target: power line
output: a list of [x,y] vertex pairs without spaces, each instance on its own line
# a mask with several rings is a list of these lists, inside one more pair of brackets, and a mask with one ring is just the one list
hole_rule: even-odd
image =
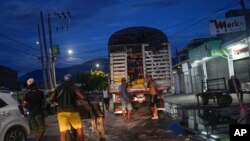
[[32,49],[36,51],[40,51],[38,49],[34,48],[33,47],[18,41],[12,38],[0,33],[0,37],[1,36],[5,38],[18,44],[24,47],[26,47],[30,49]]
[[14,44],[14,46],[9,43],[0,43],[2,45],[1,48],[2,46],[5,50],[10,51],[10,50],[15,52],[9,52],[12,53],[18,53],[26,56],[29,55],[27,56],[40,57],[38,56],[34,53],[30,54],[32,53],[27,51],[28,50],[21,50],[16,48],[19,46],[15,46]]
[[15,52],[13,53],[18,53],[23,55],[26,56],[35,58],[39,58],[40,57],[33,54],[20,50],[13,48],[12,46],[1,43],[0,42],[1,47],[5,47],[7,50],[11,50]]
[[[201,22],[207,19],[214,14],[226,9],[228,9],[229,6],[233,5],[236,1],[234,0],[230,2],[230,3],[223,7],[214,11],[214,12],[211,13],[213,14],[209,13],[201,18],[201,19],[196,20],[198,21],[193,22],[193,20],[191,20],[179,23],[179,24],[172,25],[167,27],[168,28],[170,28],[178,26],[181,24],[186,23],[193,23],[190,27],[190,25],[184,28],[177,31],[172,35],[170,36],[174,38],[175,37],[178,35],[179,35],[180,32],[186,32],[193,29],[194,27],[195,29],[195,26],[199,25]],[[72,29],[72,31],[76,33],[76,30],[78,34],[79,32],[81,36],[84,37],[82,34],[85,32],[80,32],[78,28],[77,30],[74,26],[70,28]],[[51,6],[51,9],[57,9],[55,8]],[[59,20],[60,23],[63,20]],[[57,11],[59,10],[54,10]],[[192,37],[194,36],[189,36]],[[190,28],[191,27],[193,28]]]
[[34,53],[31,54],[31,52],[27,52],[27,50],[23,50],[15,49],[19,46],[14,46],[7,43],[0,43],[2,46],[0,46],[4,48],[2,49],[6,49],[5,50],[10,52],[11,53],[21,54],[25,56],[26,56],[29,55],[27,56],[40,57],[38,56]]
[[210,14],[206,15],[203,17],[197,20],[197,21],[186,27],[185,27],[182,29],[172,34],[174,35],[171,36],[178,34],[178,33],[182,33],[187,30],[193,29],[194,27],[195,26],[200,23],[204,21],[205,20],[206,20],[213,15],[217,13],[227,9],[233,5],[234,4],[236,4],[236,1],[234,0],[232,1],[227,5],[223,7],[216,10]]

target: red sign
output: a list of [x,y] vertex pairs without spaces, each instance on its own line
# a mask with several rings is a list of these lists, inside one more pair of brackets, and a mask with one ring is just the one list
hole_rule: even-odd
[[209,21],[210,33],[213,34],[219,34],[231,32],[241,31],[246,30],[245,19],[244,15],[239,17],[225,18],[226,19],[211,20]]

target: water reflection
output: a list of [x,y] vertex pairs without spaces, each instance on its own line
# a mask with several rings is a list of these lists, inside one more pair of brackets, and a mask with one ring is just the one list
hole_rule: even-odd
[[169,124],[169,128],[172,132],[173,134],[178,135],[184,135],[185,131],[185,129],[177,122],[173,122]]
[[200,135],[205,135],[205,137],[210,138],[223,140],[225,139],[229,139],[229,125],[232,124],[238,123],[245,124],[249,124],[250,118],[249,120],[250,114],[250,108],[246,109],[242,109],[240,110],[238,105],[233,105],[226,107],[215,107],[210,105],[206,106],[188,105],[183,106],[171,104],[166,105],[170,107],[166,107],[168,114],[172,115],[172,117],[178,122],[174,123],[171,123],[170,126],[171,130],[176,134],[184,134],[186,130],[183,130],[182,126],[196,132],[200,133]]

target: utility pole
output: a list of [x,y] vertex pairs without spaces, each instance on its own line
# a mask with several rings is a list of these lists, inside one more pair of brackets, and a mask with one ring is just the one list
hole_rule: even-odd
[[43,14],[44,13],[40,12],[41,22],[42,26],[43,40],[44,44],[43,42],[45,54],[46,60],[46,73],[47,79],[48,89],[52,89],[53,88],[52,86],[51,73],[50,60],[48,54],[47,45],[45,31],[43,18]]
[[[51,18],[52,18],[50,14],[48,14],[48,25],[49,37],[50,53],[50,57],[51,65],[50,63],[51,67],[50,65],[51,76],[52,88],[55,88],[56,86],[56,71],[55,73],[56,66],[55,68],[56,60],[56,56],[58,55],[59,51],[59,46],[57,46],[53,45],[52,33],[52,29]],[[71,17],[71,15],[69,11],[67,12],[60,12],[62,13],[56,12],[55,14],[59,19],[63,19],[61,18],[68,19],[68,21]],[[67,26],[67,31],[68,29],[68,24]],[[61,27],[62,29],[63,31],[63,27]],[[58,30],[58,27],[57,28]]]
[[245,5],[244,0],[240,0],[241,7],[243,10],[244,12],[245,10]]
[[46,71],[44,65],[44,59],[42,45],[41,37],[40,33],[41,35],[40,31],[40,27],[38,24],[37,28],[38,26],[38,31],[39,43],[41,55],[41,59],[42,69],[43,76],[44,84],[45,89],[48,90],[48,83],[46,75]]
[[[41,59],[43,68],[44,82],[47,82],[43,84],[45,85],[45,87],[50,90],[50,89],[54,89],[56,86],[56,76],[55,69],[56,57],[59,53],[59,47],[58,45],[56,46],[53,45],[52,32],[51,17],[49,13],[48,16],[48,23],[49,41],[49,45],[50,49],[48,52],[47,46],[45,30],[44,25],[43,15],[42,10],[40,13],[42,30],[43,38],[44,51],[45,57],[45,62],[47,63],[44,63],[44,60],[42,46],[41,42],[42,43],[40,35],[40,28],[38,24],[39,43],[40,42]],[[54,14],[60,19],[64,18],[69,20],[71,17],[70,12],[62,12],[60,13],[58,12]],[[44,64],[46,64],[46,68],[45,69]],[[67,26],[67,31],[68,29],[68,24]],[[62,29],[63,31],[63,27],[61,27]],[[58,27],[57,28],[58,30]]]
[[50,49],[50,55],[51,59],[50,57],[51,65],[51,74],[52,84],[52,88],[55,88],[56,86],[56,81],[55,66],[55,57],[53,55],[53,51],[52,53],[53,49],[52,35],[51,22],[51,18],[49,13],[48,15],[48,25],[49,35]]

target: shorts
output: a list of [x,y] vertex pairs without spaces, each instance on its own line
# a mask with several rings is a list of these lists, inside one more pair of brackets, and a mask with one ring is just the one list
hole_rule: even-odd
[[158,103],[158,98],[156,97],[158,97],[157,93],[156,95],[151,95],[150,93],[150,107],[152,107]]
[[103,100],[105,104],[109,104],[110,98],[104,98]]
[[30,117],[29,121],[31,129],[36,132],[44,132],[46,128],[44,116],[42,115],[38,115]]
[[59,112],[57,115],[59,126],[60,133],[61,132],[65,131],[70,130],[71,126],[75,129],[83,128],[82,127],[82,123],[79,112]]
[[125,111],[127,107],[127,110],[132,110],[132,105],[131,101],[127,101],[123,99],[121,99],[122,109],[124,111]]

